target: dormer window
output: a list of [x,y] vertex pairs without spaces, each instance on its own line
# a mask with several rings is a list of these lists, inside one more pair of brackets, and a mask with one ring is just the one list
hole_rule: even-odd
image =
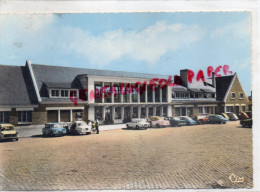
[[203,94],[201,93],[195,93],[194,96],[195,94],[195,98],[203,98]]
[[175,92],[175,98],[179,99],[178,98],[180,99],[181,98],[189,98],[189,93],[184,92],[186,93],[181,92],[177,92],[176,94]]
[[51,96],[54,97],[59,97],[59,90],[51,90]]
[[70,93],[70,97],[77,97],[77,91],[75,90],[71,90]]
[[69,90],[61,90],[61,97],[68,97],[69,96],[68,92],[69,94]]

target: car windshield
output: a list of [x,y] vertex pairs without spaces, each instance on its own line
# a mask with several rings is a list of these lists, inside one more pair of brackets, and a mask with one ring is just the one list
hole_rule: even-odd
[[54,124],[47,124],[46,123],[45,128],[50,128],[54,127]]
[[78,123],[78,126],[83,126],[87,125],[86,122],[82,122]]
[[189,120],[193,120],[189,117],[183,117],[184,121],[185,119]]
[[174,120],[180,120],[180,117],[173,117]]
[[14,130],[14,127],[12,126],[7,126],[5,127],[1,127],[1,131],[9,131]]
[[224,119],[224,117],[220,115],[217,115],[215,116],[221,119]]

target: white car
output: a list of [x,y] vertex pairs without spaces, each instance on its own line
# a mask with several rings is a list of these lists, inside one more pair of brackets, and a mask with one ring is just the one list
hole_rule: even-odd
[[126,127],[128,128],[132,127],[131,128],[139,129],[141,128],[148,129],[146,128],[150,127],[150,123],[148,122],[144,119],[138,119],[134,120],[131,122],[126,123]]
[[71,127],[70,128],[70,133],[73,134],[90,134],[91,132],[91,126],[89,125],[84,121],[76,121],[74,122],[73,122]]

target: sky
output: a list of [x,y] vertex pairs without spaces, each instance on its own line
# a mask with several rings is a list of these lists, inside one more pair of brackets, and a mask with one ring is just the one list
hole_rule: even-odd
[[[240,81],[247,95],[251,95],[251,18],[249,12],[187,12],[157,13],[106,13],[38,14],[0,14],[0,65],[25,65],[25,60],[31,60],[33,64],[38,64],[87,68],[112,70],[137,72],[168,75],[179,75],[180,69],[190,69],[196,73],[202,69],[206,76],[208,65],[215,69],[219,66],[228,65],[233,73],[237,73]],[[224,75],[221,70],[220,74]]]

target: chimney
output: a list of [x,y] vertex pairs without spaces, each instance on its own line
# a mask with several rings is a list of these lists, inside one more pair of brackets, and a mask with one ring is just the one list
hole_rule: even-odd
[[188,87],[188,69],[182,69],[184,70],[180,70],[180,76],[183,82],[185,87]]
[[215,72],[212,72],[212,84],[216,89],[216,81],[215,76]]

